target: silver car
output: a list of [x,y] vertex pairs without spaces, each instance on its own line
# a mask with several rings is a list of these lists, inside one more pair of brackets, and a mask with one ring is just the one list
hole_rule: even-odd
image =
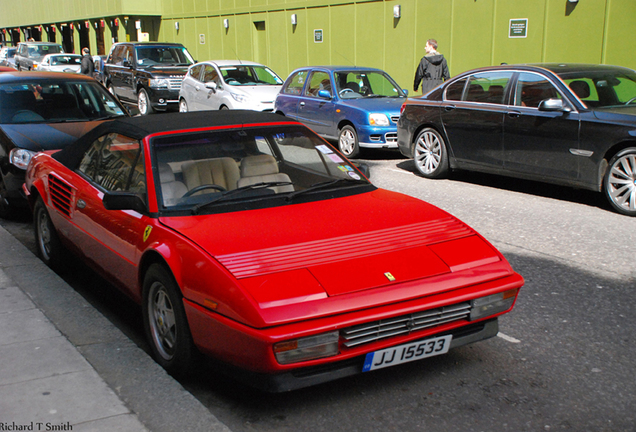
[[81,68],[81,64],[82,56],[78,54],[49,54],[44,57],[36,69],[39,71],[64,72],[71,73],[78,73]]
[[262,111],[273,111],[275,99],[283,83],[282,79],[271,69],[259,63],[235,60],[218,60],[198,63],[190,67],[183,81],[179,95],[179,108],[181,112],[208,110],[239,109]]

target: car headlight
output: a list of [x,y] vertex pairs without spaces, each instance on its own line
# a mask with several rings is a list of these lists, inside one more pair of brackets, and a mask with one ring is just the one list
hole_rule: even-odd
[[470,320],[472,321],[503,312],[511,308],[515,300],[518,290],[519,289],[514,289],[488,296],[482,297],[472,300],[471,306]]
[[377,126],[389,126],[389,121],[388,117],[384,114],[375,113],[369,115],[369,121],[370,125]]
[[238,93],[230,92],[231,95],[237,102],[242,103],[249,103],[250,101],[250,97],[246,95]]
[[15,148],[10,151],[9,159],[10,163],[17,167],[21,169],[26,170],[30,160],[37,153],[32,151],[24,149]]
[[149,79],[148,83],[149,87],[158,89],[161,88],[169,88],[169,80],[167,79]]
[[274,350],[277,361],[281,364],[287,364],[316,359],[333,356],[338,354],[339,331],[332,332],[278,343],[274,344]]

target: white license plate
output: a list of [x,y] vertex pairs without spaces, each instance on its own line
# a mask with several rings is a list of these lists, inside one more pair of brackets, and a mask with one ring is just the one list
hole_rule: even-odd
[[440,337],[414,342],[369,353],[366,356],[362,371],[364,372],[396,365],[412,361],[447,353],[450,347],[452,335],[448,335]]

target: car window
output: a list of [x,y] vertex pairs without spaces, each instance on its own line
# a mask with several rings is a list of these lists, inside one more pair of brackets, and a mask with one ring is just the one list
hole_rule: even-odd
[[464,97],[465,101],[485,103],[504,104],[505,90],[512,76],[512,72],[493,72],[485,72],[476,74],[469,77],[468,87]]
[[339,96],[343,99],[349,99],[367,97],[404,97],[402,90],[386,73],[378,71],[349,71],[345,72],[335,72],[336,89]]
[[260,85],[266,84],[267,85],[282,85],[283,81],[277,74],[270,69],[266,67],[262,66],[252,66],[251,68],[252,72],[257,79],[257,83]]
[[182,65],[187,66],[192,64],[195,62],[185,48],[180,46],[159,46],[140,46],[136,47],[137,65],[144,68],[160,65]]
[[79,56],[54,56],[50,57],[50,64],[53,65],[80,65],[81,63],[81,57]]
[[318,92],[322,90],[327,90],[331,95],[331,83],[330,78],[328,73],[321,71],[314,71],[310,76],[309,80],[309,84],[305,90],[305,95],[312,97],[318,97]]
[[4,84],[0,86],[0,123],[16,124],[21,123],[49,123],[75,121],[85,121],[109,118],[110,117],[124,115],[123,111],[113,98],[111,94],[96,82],[86,81],[50,81],[46,80],[23,83]]
[[200,80],[200,76],[203,65],[197,65],[192,67],[191,67],[188,72],[188,76],[189,76],[198,81]]
[[100,187],[108,191],[121,191],[145,193],[145,177],[142,147],[138,141],[121,135],[112,133],[100,137],[92,144],[83,157],[78,170]]
[[519,77],[516,85],[515,94],[515,105],[518,106],[538,108],[540,102],[547,99],[561,97],[559,93],[552,83],[545,77],[539,74],[526,72],[519,73]]
[[215,67],[211,65],[210,65],[205,64],[204,67],[202,80],[204,83],[213,82],[217,82],[218,84],[218,73]]
[[454,82],[447,87],[446,92],[446,100],[450,100],[461,101],[464,89],[467,79],[465,78]]
[[301,93],[307,77],[308,71],[304,70],[303,71],[299,71],[295,73],[292,77],[288,79],[287,83],[280,92],[284,94],[295,95],[300,95]]
[[569,71],[566,73],[559,73],[560,77],[568,86],[573,93],[590,108],[609,107],[622,107],[636,102],[636,72],[622,68],[616,68],[609,67],[597,69],[583,69],[579,71]]

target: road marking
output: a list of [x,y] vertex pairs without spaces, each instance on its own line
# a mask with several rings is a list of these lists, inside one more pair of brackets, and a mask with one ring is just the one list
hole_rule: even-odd
[[389,171],[402,173],[407,174],[414,174],[413,172],[409,171],[394,169],[388,169]]
[[497,335],[499,337],[509,342],[514,343],[520,343],[521,341],[517,339],[499,332]]

